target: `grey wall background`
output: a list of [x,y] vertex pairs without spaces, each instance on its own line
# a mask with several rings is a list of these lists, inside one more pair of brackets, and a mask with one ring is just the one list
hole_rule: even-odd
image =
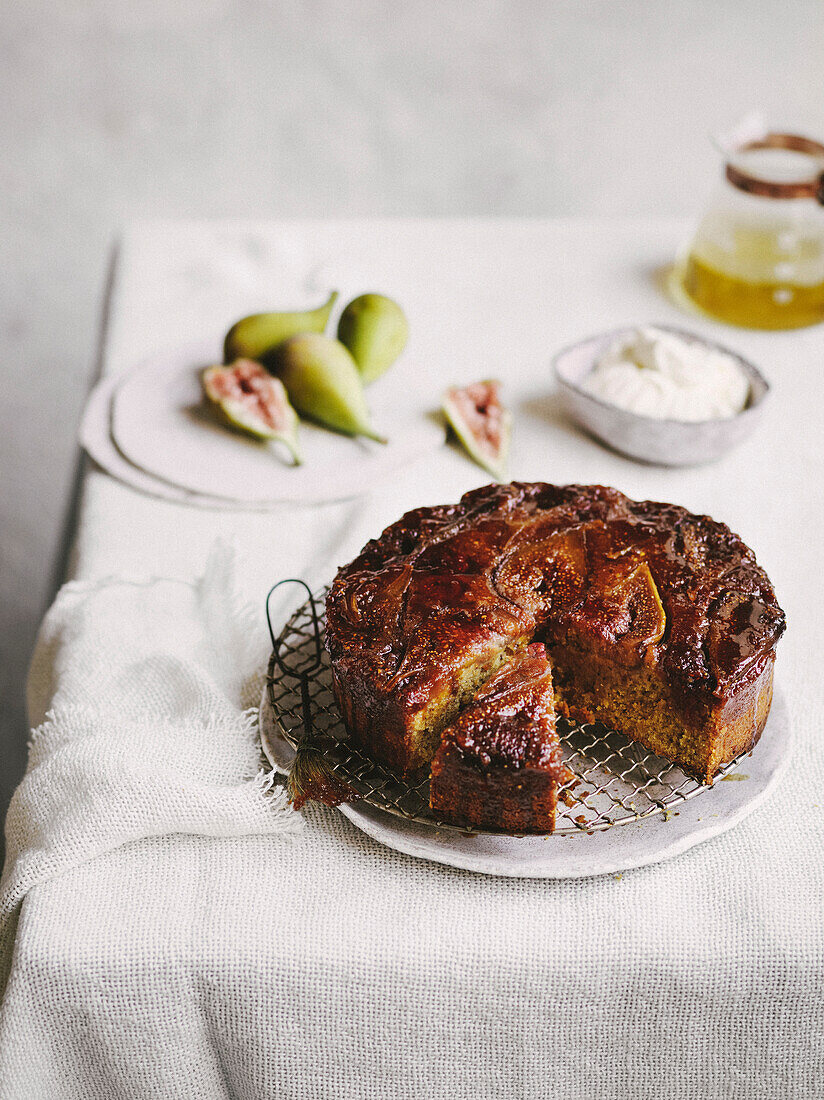
[[450,0],[294,0],[0,0],[0,249],[0,379],[4,392],[0,456],[0,815],[25,763],[23,680],[37,624],[54,588],[76,459],[75,432],[94,364],[110,252],[120,224],[146,216],[521,215],[686,213],[698,210],[718,164],[706,136],[757,105],[776,124],[824,134],[824,4],[819,0]]

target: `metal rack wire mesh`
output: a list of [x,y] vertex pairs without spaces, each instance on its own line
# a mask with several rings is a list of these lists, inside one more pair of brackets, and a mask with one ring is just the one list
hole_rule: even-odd
[[[590,833],[663,815],[677,814],[679,805],[709,788],[669,762],[600,723],[576,724],[561,718],[558,726],[565,762],[575,777],[560,793],[554,836]],[[489,829],[464,830],[444,822],[429,808],[429,777],[410,782],[364,753],[349,737],[333,695],[328,655],[324,651],[320,666],[307,680],[313,729],[312,744],[324,753],[336,777],[356,790],[362,800],[382,810],[418,822],[461,832],[496,832]],[[295,747],[303,731],[300,672],[316,662],[316,639],[310,599],[293,613],[278,637],[276,647],[297,675],[286,677],[276,665],[274,652],[267,671],[267,696],[275,723],[286,740]],[[325,625],[324,607],[327,588],[314,594],[322,630]],[[735,760],[720,770],[723,777],[738,764]]]

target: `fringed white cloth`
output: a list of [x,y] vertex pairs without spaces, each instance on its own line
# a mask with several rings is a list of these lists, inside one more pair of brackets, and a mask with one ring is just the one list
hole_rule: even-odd
[[133,840],[169,834],[191,834],[216,837],[291,832],[303,819],[288,806],[282,789],[272,788],[261,763],[257,732],[257,711],[269,642],[260,620],[236,596],[232,548],[219,542],[212,551],[204,576],[194,583],[158,577],[142,581],[112,577],[95,583],[69,583],[61,590],[41,629],[29,680],[29,711],[33,729],[27,772],[11,803],[6,824],[7,862],[0,889],[0,941],[5,975],[17,915],[23,897],[33,886]]

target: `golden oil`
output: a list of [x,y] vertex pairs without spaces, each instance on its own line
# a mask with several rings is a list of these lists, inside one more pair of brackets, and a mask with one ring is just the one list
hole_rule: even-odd
[[824,321],[824,239],[818,226],[805,227],[803,223],[781,221],[748,224],[717,212],[702,223],[681,270],[682,287],[697,306],[716,318],[738,326],[763,329],[792,329]]

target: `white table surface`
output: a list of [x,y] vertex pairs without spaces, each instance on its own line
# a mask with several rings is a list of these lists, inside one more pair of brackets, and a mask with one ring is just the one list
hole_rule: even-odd
[[[411,319],[410,354],[430,364],[446,382],[501,375],[516,418],[511,474],[518,479],[612,483],[632,496],[672,500],[724,520],[755,548],[789,616],[776,670],[790,698],[798,739],[797,760],[774,798],[737,829],[669,863],[623,875],[571,883],[507,882],[416,862],[366,841],[335,811],[314,810],[296,840],[148,837],[33,890],[24,902],[0,1034],[6,1071],[23,1065],[57,1097],[64,1081],[89,1073],[89,1095],[165,1096],[183,1061],[191,1081],[189,1096],[539,1096],[553,1082],[559,1096],[819,1096],[824,1068],[822,978],[824,971],[824,841],[820,712],[822,484],[822,331],[745,333],[695,319],[688,323],[750,354],[774,384],[774,395],[757,435],[714,467],[682,471],[643,467],[604,450],[559,418],[547,365],[552,351],[595,330],[635,321],[685,321],[659,292],[655,274],[669,261],[685,230],[682,222],[650,221],[408,221],[145,225],[128,233],[121,256],[106,370],[123,371],[154,351],[220,332],[238,313],[264,306],[279,294],[278,266],[350,292],[376,287],[400,298]],[[233,537],[248,563],[248,592],[255,599],[278,577],[330,570],[409,506],[455,498],[484,479],[458,452],[447,448],[409,471],[375,500],[328,506],[311,520],[323,529],[313,562],[289,531],[305,517],[299,507],[268,515],[208,513],[141,497],[93,469],[87,474],[72,573],[86,579],[120,573],[196,576],[216,535]],[[170,1010],[151,1036],[130,1023],[130,1008],[160,972],[168,983]],[[192,894],[188,920],[169,924],[163,895],[180,884],[181,851]],[[175,867],[176,881],[140,873],[148,846]],[[100,977],[97,1004],[78,1003],[76,978],[91,971]],[[14,1022],[36,1005],[44,1027],[23,1034]],[[123,1016],[121,1040],[101,1039],[112,1012]],[[247,1010],[263,991],[270,997],[270,1016]],[[59,1017],[65,1030],[58,1044],[50,1027]],[[315,985],[316,1001],[297,995]]]

